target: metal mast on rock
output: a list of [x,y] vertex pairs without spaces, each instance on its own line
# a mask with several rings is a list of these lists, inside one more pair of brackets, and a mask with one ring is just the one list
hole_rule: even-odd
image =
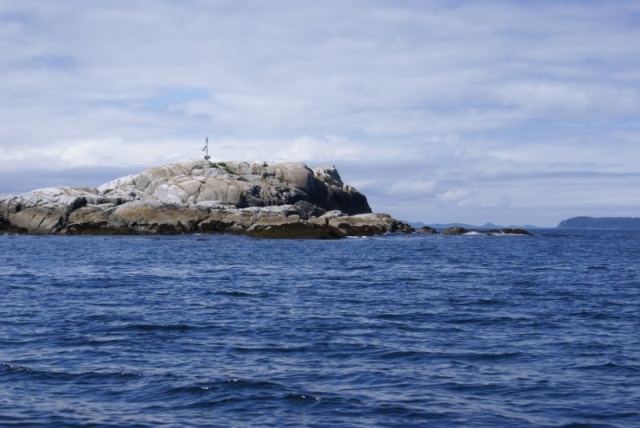
[[203,151],[205,151],[205,155],[204,158],[205,160],[209,160],[211,158],[209,155],[209,151],[208,153],[209,147],[208,138],[207,136],[205,143],[205,147],[204,145]]

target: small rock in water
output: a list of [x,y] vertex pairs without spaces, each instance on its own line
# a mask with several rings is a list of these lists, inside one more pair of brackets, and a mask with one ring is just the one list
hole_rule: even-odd
[[424,226],[417,230],[418,235],[419,234],[437,234],[437,230],[436,229],[429,226]]

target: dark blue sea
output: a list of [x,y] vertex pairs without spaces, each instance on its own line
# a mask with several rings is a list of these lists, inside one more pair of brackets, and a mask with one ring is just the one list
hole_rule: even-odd
[[298,240],[266,240],[220,235],[104,237],[0,236],[0,426],[151,427],[620,427],[640,427],[640,232],[537,230],[535,236],[388,236],[330,241]]

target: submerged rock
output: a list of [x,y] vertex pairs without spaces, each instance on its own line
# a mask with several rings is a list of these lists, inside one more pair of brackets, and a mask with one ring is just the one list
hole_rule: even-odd
[[254,236],[267,236],[332,238],[355,235],[374,235],[391,232],[413,232],[411,227],[384,214],[372,214],[365,196],[352,187],[343,183],[335,168],[310,168],[301,163],[275,163],[221,162],[213,164],[203,159],[151,168],[139,174],[122,177],[95,188],[81,187],[77,188],[61,187],[42,189],[19,195],[0,195],[0,230],[39,234],[150,234],[205,233],[239,233]]

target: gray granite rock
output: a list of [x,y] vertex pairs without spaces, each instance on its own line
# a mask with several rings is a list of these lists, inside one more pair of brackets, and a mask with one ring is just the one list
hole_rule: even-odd
[[301,163],[278,163],[274,164],[239,162],[228,162],[210,163],[204,160],[200,160],[151,168],[139,174],[120,178],[98,187],[99,194],[114,197],[134,197],[142,199],[150,199],[180,204],[217,203],[238,208],[257,206],[284,205],[305,201],[325,210],[337,209],[349,214],[354,214],[371,212],[366,197],[353,188],[343,183],[335,168],[318,168],[312,169]]
[[372,214],[365,196],[352,187],[344,184],[335,168],[310,168],[301,163],[275,163],[222,162],[211,163],[202,159],[150,168],[139,174],[121,177],[96,188],[78,188],[60,187],[41,189],[19,195],[0,195],[0,230],[42,234],[54,233],[69,234],[225,233],[240,233],[255,236],[281,235],[291,238],[297,234],[308,237],[338,237],[352,235],[373,235],[391,232],[411,232],[411,227],[384,214]]

